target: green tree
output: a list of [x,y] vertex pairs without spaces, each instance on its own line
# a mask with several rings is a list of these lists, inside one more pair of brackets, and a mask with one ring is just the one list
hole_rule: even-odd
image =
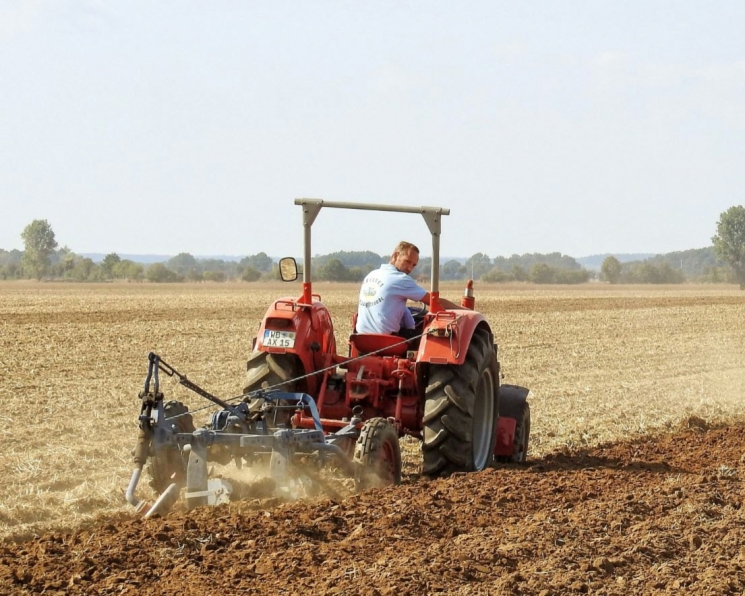
[[657,266],[659,273],[660,283],[669,284],[682,283],[685,281],[685,277],[683,273],[680,269],[672,267],[668,262],[663,262]]
[[572,257],[557,252],[548,254],[534,253],[530,253],[522,255],[513,254],[510,258],[500,257],[494,257],[492,265],[504,271],[511,271],[513,267],[519,266],[526,272],[530,271],[531,267],[537,263],[544,263],[555,269],[581,270],[582,266]]
[[112,271],[113,277],[119,279],[124,279],[132,281],[141,281],[143,278],[144,268],[140,263],[136,263],[125,258],[113,266]]
[[210,270],[204,272],[203,277],[203,281],[221,282],[225,282],[227,279],[227,275],[222,271],[216,271]]
[[712,266],[714,267],[705,267],[700,277],[700,281],[707,283],[722,283],[726,281],[726,272],[723,268]]
[[238,263],[243,269],[251,267],[261,272],[271,271],[273,263],[273,261],[265,252],[261,252],[244,258]]
[[100,281],[102,276],[102,269],[92,261],[92,259],[85,257],[76,257],[72,269],[66,272],[65,277],[73,280],[79,282],[96,281]]
[[555,271],[552,267],[545,263],[536,263],[531,267],[529,277],[530,281],[537,284],[549,284],[554,282],[555,278]]
[[159,283],[169,283],[183,281],[183,276],[181,276],[167,268],[163,263],[154,263],[147,268],[145,275],[148,281]]
[[320,279],[330,281],[340,282],[349,280],[349,271],[339,259],[334,258],[330,260],[324,265],[319,268],[318,275]]
[[234,276],[237,270],[237,263],[230,262],[220,259],[197,259],[197,265],[199,272],[214,271],[224,272],[226,279],[232,275]]
[[554,275],[555,283],[562,284],[579,284],[587,282],[590,276],[590,272],[585,269],[576,270],[570,269],[556,269]]
[[[360,267],[369,271],[376,269],[382,262],[388,262],[389,258],[384,259],[376,253],[368,251],[339,251],[313,258],[313,267],[320,267],[333,259],[338,259],[346,268],[356,267]],[[421,265],[423,257],[419,259]]]
[[79,258],[70,248],[65,246],[54,253],[50,259],[52,264],[49,270],[52,276],[70,278],[70,274]]
[[180,253],[167,261],[166,266],[169,270],[183,276],[187,276],[190,274],[194,277],[194,272],[199,271],[197,261],[190,253]]
[[643,283],[657,284],[661,283],[661,278],[660,271],[652,264],[645,260],[640,266],[638,272],[638,277],[640,282]]
[[457,260],[453,259],[448,261],[442,266],[441,277],[444,280],[452,280],[461,279],[465,276],[466,268]]
[[601,266],[601,272],[602,278],[612,284],[617,284],[621,278],[622,266],[621,262],[615,256],[607,256],[604,260]]
[[121,262],[121,258],[115,253],[108,253],[104,258],[101,264],[101,269],[103,273],[106,277],[110,279],[114,277],[114,269],[117,264]]
[[721,214],[717,227],[717,233],[712,239],[717,256],[732,268],[734,279],[740,285],[740,289],[745,289],[745,208],[741,206],[733,206]]
[[527,281],[528,277],[528,274],[522,266],[516,264],[512,266],[512,267],[510,272],[515,281]]
[[485,282],[492,283],[502,283],[512,281],[512,276],[508,273],[496,267],[494,267],[487,273],[481,276],[481,280]]
[[204,280],[206,272],[204,273],[197,269],[192,269],[185,275],[188,281],[196,282],[200,282]]
[[14,263],[11,263],[6,265],[0,266],[0,279],[6,280],[7,279],[20,279],[22,276],[22,271],[19,265]]
[[[432,271],[432,257],[421,257],[416,267],[412,273],[412,276],[420,282],[428,281],[431,277]],[[365,273],[365,275],[372,270],[378,267],[370,267]],[[360,280],[364,279],[364,275]]]
[[0,279],[18,279],[22,277],[22,266],[21,266],[23,254],[22,252],[16,249],[9,251],[0,249]]
[[26,271],[32,276],[39,280],[48,271],[50,264],[50,258],[57,246],[55,235],[49,223],[45,220],[33,220],[24,230],[21,235],[24,242],[25,249],[23,257],[23,265]]
[[675,269],[665,262],[656,265],[648,260],[626,263],[623,268],[621,278],[621,283],[648,284],[658,284],[681,283],[685,282],[685,277],[682,271]]
[[488,255],[479,252],[474,254],[464,264],[466,275],[474,279],[478,279],[483,275],[489,272],[492,268],[491,260]]
[[366,276],[370,271],[367,267],[354,266],[348,269],[347,281],[362,282]]
[[257,281],[261,278],[262,272],[252,266],[246,266],[241,276],[241,280],[248,282],[253,282]]

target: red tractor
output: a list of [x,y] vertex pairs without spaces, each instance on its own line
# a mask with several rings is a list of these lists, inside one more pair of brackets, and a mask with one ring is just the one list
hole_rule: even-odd
[[[165,513],[183,493],[187,507],[222,503],[235,497],[232,484],[224,478],[210,478],[210,462],[269,469],[278,494],[293,494],[298,482],[313,482],[311,470],[330,465],[355,478],[358,488],[401,482],[400,436],[408,435],[422,440],[423,473],[431,477],[485,469],[495,461],[522,462],[527,457],[530,423],[527,388],[500,384],[500,370],[492,331],[484,316],[475,311],[471,281],[467,286],[461,309],[443,309],[438,295],[440,218],[450,210],[430,207],[419,208],[331,202],[300,198],[294,202],[302,207],[305,236],[302,296],[276,299],[263,318],[248,364],[248,383],[241,396],[225,400],[212,395],[153,353],[148,356],[148,372],[140,396],[139,435],[133,459],[135,466],[125,498],[146,516]],[[411,307],[418,330],[413,338],[385,335],[352,333],[346,355],[338,354],[331,315],[311,286],[311,227],[322,207],[422,214],[431,232],[433,249],[430,309]],[[179,383],[220,407],[204,427],[195,428],[191,414],[181,402],[165,400],[159,381],[160,372],[179,379]],[[136,496],[136,488],[147,463],[151,486],[160,496],[152,505]],[[280,271],[284,280],[297,279],[297,265],[293,258],[280,260]]]
[[[303,295],[276,300],[263,318],[248,364],[248,383],[243,393],[272,388],[309,394],[315,401],[324,433],[336,433],[356,420],[356,432],[347,433],[346,452],[365,469],[374,466],[385,482],[398,483],[401,477],[400,437],[408,435],[422,440],[423,473],[431,477],[485,469],[494,461],[523,462],[527,455],[530,425],[528,388],[500,384],[500,369],[493,334],[486,318],[475,310],[471,281],[468,285],[460,310],[444,310],[439,301],[439,245],[442,216],[449,214],[449,209],[430,207],[411,207],[332,202],[315,199],[295,199],[295,204],[302,207],[304,232]],[[311,227],[322,208],[335,208],[422,214],[432,236],[431,308],[412,308],[419,336],[408,340],[398,336],[351,333],[347,355],[338,354],[331,315],[311,286]],[[298,409],[285,421],[295,429],[314,429],[314,419],[306,409]],[[280,260],[280,273],[287,282],[297,279],[297,265],[293,258]]]

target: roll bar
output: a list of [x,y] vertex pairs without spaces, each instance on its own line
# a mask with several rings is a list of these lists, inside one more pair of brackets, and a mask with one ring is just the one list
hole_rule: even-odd
[[432,238],[432,268],[430,293],[432,297],[430,308],[433,313],[442,310],[439,305],[439,256],[441,225],[441,216],[450,214],[450,209],[438,207],[410,207],[406,206],[326,201],[321,199],[303,198],[296,198],[294,204],[303,207],[304,249],[303,272],[303,302],[309,305],[312,301],[311,282],[311,227],[322,207],[374,211],[421,214],[430,231]]

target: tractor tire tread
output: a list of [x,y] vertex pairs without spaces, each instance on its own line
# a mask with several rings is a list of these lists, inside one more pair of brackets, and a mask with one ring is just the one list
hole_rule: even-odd
[[[305,386],[298,382],[288,382],[296,378],[301,368],[301,364],[295,355],[287,354],[272,354],[265,352],[253,352],[247,362],[247,383],[243,389],[243,393],[248,395],[243,399],[250,404],[255,400],[250,394],[262,389],[273,388],[290,393],[304,390]],[[288,425],[293,414],[290,410],[278,413],[272,421],[272,425]]]
[[385,447],[388,443],[393,459],[393,470],[387,470],[383,472],[390,477],[382,479],[383,483],[388,482],[400,485],[402,464],[398,434],[393,426],[386,418],[371,418],[365,422],[354,447],[353,461],[357,468],[356,483],[359,490],[363,490],[379,484],[381,480],[378,468],[381,462],[379,458],[381,453],[385,453]]
[[[433,365],[430,370],[430,381],[427,386],[423,421],[424,429],[422,446],[423,460],[423,473],[428,476],[445,476],[455,472],[484,469],[491,463],[496,430],[498,402],[498,365],[495,352],[491,343],[491,334],[485,329],[477,329],[474,333],[463,365]],[[489,375],[493,393],[491,397],[494,401],[485,408],[492,420],[476,420],[477,412],[482,412],[483,404],[478,404],[480,383]],[[480,440],[478,456],[474,454],[476,450],[474,442]]]

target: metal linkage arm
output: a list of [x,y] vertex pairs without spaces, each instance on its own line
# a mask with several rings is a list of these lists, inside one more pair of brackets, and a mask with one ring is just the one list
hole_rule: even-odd
[[[225,409],[233,412],[234,406],[204,390],[195,383],[189,380],[186,375],[180,373],[164,361],[157,355],[151,352],[149,355],[150,363],[150,368],[153,368],[153,362],[156,365],[154,374],[156,393],[158,389],[158,381],[157,370],[159,369],[169,376],[173,376],[177,377],[179,383],[192,391]],[[149,380],[151,375],[149,370],[146,382],[146,389],[149,389]]]

